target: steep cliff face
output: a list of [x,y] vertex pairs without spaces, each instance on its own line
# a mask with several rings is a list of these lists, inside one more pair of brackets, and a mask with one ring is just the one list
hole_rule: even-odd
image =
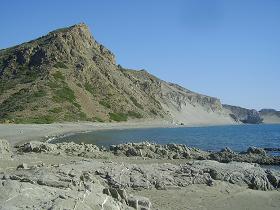
[[263,109],[259,111],[261,118],[263,118],[263,122],[266,123],[275,123],[279,124],[280,122],[280,111],[277,111],[273,109]]
[[[139,88],[154,100],[154,103],[158,105],[163,110],[165,114],[165,118],[175,123],[182,124],[231,124],[236,123],[224,110],[221,103],[219,99],[212,97],[199,94],[184,88],[176,84],[170,83],[163,81],[143,70],[139,71],[129,70],[123,70],[124,75],[130,79],[137,88]],[[154,113],[154,110],[150,111]]]
[[236,106],[227,105],[223,105],[223,106],[228,112],[234,120],[239,121],[243,123],[254,124],[258,124],[263,122],[263,120],[261,116],[258,111],[257,111],[253,109],[252,110]]
[[175,122],[180,122],[186,124],[231,124],[233,121],[226,112],[225,113],[219,100],[215,98],[195,93],[191,91],[185,89],[177,85],[173,84],[165,83],[165,81],[162,85],[162,94],[161,101],[165,109],[170,113],[173,118]]
[[127,70],[116,64],[115,57],[111,52],[93,38],[86,24],[79,24],[67,28],[56,30],[38,39],[11,48],[0,50],[0,121],[5,122],[28,123],[47,123],[61,121],[75,121],[79,120],[100,121],[124,121],[128,119],[152,118],[169,120],[179,123],[219,124],[232,123],[232,119],[225,113],[219,99],[195,93],[177,85],[163,81],[145,71]]

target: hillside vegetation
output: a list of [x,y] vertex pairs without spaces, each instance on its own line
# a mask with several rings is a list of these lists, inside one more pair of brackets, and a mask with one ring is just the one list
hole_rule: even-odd
[[79,24],[70,27],[57,30],[37,39],[11,48],[0,50],[0,121],[16,123],[47,123],[69,121],[94,121],[105,122],[116,121],[126,121],[130,119],[162,119],[180,123],[213,123],[221,124],[235,122],[224,110],[219,100],[215,98],[195,93],[177,85],[163,81],[143,70],[138,71],[124,68],[116,64],[114,54],[96,41],[85,24]]

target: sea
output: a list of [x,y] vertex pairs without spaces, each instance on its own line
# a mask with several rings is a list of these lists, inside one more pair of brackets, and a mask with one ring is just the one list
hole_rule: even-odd
[[[280,124],[259,124],[257,125],[244,125],[222,126],[194,127],[159,128],[129,129],[106,130],[92,131],[93,132],[76,133],[71,135],[67,135],[54,140],[51,142],[71,142],[80,143],[82,142],[108,147],[112,145],[120,144],[130,142],[141,142],[146,141],[154,143],[163,144],[173,143],[178,144],[184,144],[191,147],[194,147],[209,151],[218,151],[226,147],[228,147],[237,152],[246,151],[251,146],[263,148],[280,148]],[[280,152],[271,152],[271,155],[280,155]]]

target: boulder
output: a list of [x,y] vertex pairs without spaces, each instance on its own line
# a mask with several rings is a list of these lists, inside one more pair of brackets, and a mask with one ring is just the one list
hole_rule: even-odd
[[254,154],[266,156],[266,151],[264,149],[260,148],[253,147],[249,147],[247,151],[248,154]]
[[125,189],[113,188],[104,188],[103,191],[103,193],[108,195],[111,196],[119,201],[125,203],[123,202],[127,203],[127,194]]
[[145,197],[139,196],[129,196],[128,199],[128,205],[138,210],[150,210],[151,206],[151,203],[149,199]]
[[38,153],[45,152],[51,152],[57,149],[57,145],[53,144],[46,143],[37,141],[33,141],[31,142],[25,143],[24,145],[20,146],[20,151],[25,152],[34,152]]
[[267,177],[269,181],[273,186],[273,187],[277,189],[278,188],[280,188],[280,175],[278,171],[278,173],[274,171],[268,170],[265,172],[267,173]]
[[28,165],[25,163],[20,164],[17,168],[18,169],[28,169]]
[[222,149],[221,152],[232,153],[236,153],[228,147],[226,147]]
[[63,154],[65,153],[69,155],[73,155],[78,156],[95,158],[93,157],[99,157],[105,154],[104,149],[100,150],[96,145],[90,144],[85,144],[83,143],[77,144],[73,142],[66,143],[66,142],[54,144],[45,142],[32,141],[24,144],[20,146],[19,147],[18,151],[27,153],[28,152],[42,153],[40,152],[48,153]]
[[149,199],[145,197],[139,196],[130,195],[128,196],[125,189],[113,188],[104,188],[103,191],[103,193],[108,195],[123,203],[124,203],[133,208],[137,210],[150,210],[151,206],[151,203]]
[[109,150],[116,155],[135,156],[152,158],[161,159],[161,158],[168,159],[185,159],[201,157],[205,157],[208,153],[194,148],[187,147],[186,145],[178,144],[171,144],[163,145],[146,142],[142,142],[138,143],[131,143],[116,145],[112,145]]

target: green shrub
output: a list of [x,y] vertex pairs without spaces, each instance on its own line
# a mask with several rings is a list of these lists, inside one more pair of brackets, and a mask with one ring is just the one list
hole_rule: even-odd
[[37,97],[43,97],[47,95],[46,91],[42,90],[38,90],[37,92],[33,93],[33,97],[39,98]]
[[87,117],[85,113],[81,112],[68,112],[64,114],[64,120],[69,121],[85,120],[87,120]]
[[[10,71],[5,73],[8,74],[8,77],[11,77],[15,80],[13,81],[18,80],[17,83],[29,83],[35,81],[41,74],[41,72],[37,71],[35,70],[37,69],[31,69],[26,65],[22,65],[14,67],[18,70],[16,72]],[[11,80],[8,82],[12,83],[12,80]]]
[[12,88],[16,85],[15,82],[16,81],[8,80],[0,80],[0,94],[1,94],[7,90],[11,89]]
[[54,108],[50,110],[48,111],[50,112],[55,113],[58,114],[56,113],[61,113],[62,112],[62,108],[61,107],[58,107]]
[[61,86],[58,82],[50,81],[46,84],[52,89],[55,89],[61,87]]
[[36,111],[40,108],[38,107],[40,106],[36,105],[32,107],[31,106],[31,111]]
[[104,120],[98,117],[95,117],[91,119],[96,122],[96,121],[99,122],[104,122]]
[[142,118],[143,117],[140,113],[132,111],[128,111],[128,116],[129,116],[133,118]]
[[83,121],[87,120],[87,115],[83,112],[79,112],[79,114],[78,115],[80,120],[85,120]]
[[94,88],[90,83],[86,82],[84,86],[86,90],[92,94],[93,95],[94,95],[94,91],[95,93]]
[[76,121],[77,120],[77,116],[73,113],[72,112],[68,112],[64,114],[64,118],[62,118],[66,121]]
[[127,114],[123,113],[109,113],[110,119],[114,121],[120,122],[121,121],[127,121]]
[[34,81],[38,78],[38,74],[37,72],[33,70],[33,71],[31,70],[29,70],[25,72],[25,75],[22,75],[20,81],[23,83],[29,83]]
[[44,116],[40,116],[28,118],[19,118],[15,119],[15,123],[26,124],[49,124],[54,122],[55,121],[55,117],[50,115],[46,115]]
[[57,102],[62,102],[67,101],[71,103],[75,103],[76,98],[75,97],[74,91],[67,86],[65,86],[55,91],[54,101],[55,100]]
[[99,104],[100,104],[105,107],[107,108],[111,108],[111,106],[109,102],[105,100],[101,100],[100,102],[99,100]]
[[0,118],[8,116],[8,113],[10,113],[18,111],[23,111],[28,103],[31,102],[32,99],[28,89],[22,89],[16,93],[13,94],[3,102],[0,105]]
[[62,62],[58,62],[53,66],[56,68],[62,68],[67,69],[68,67]]
[[53,76],[55,79],[56,80],[65,80],[65,76],[59,71],[56,71],[53,75]]
[[136,107],[141,108],[139,109],[143,109],[143,106],[137,102],[137,100],[132,96],[131,95],[130,99]]
[[81,109],[81,105],[80,104],[76,102],[72,102],[72,104],[80,110]]

